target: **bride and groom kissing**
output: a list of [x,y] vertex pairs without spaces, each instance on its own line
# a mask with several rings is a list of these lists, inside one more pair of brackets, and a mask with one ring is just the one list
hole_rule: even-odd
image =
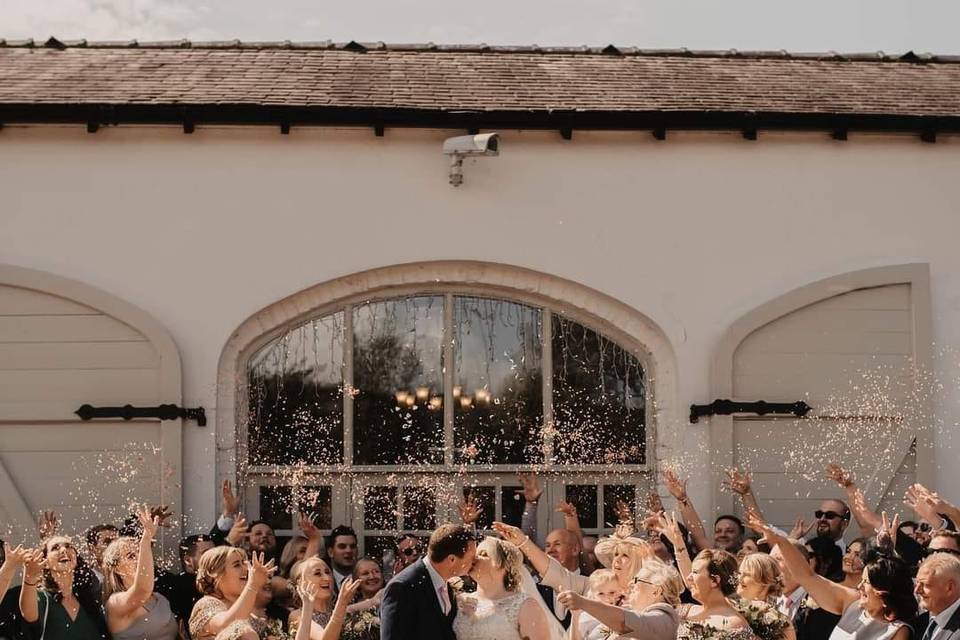
[[[556,618],[548,613],[529,571],[523,566],[523,554],[517,546],[498,538],[487,537],[479,541],[475,532],[461,524],[443,524],[432,533],[425,556],[396,575],[386,586],[380,611],[381,623],[381,640],[557,640],[563,636],[563,630]],[[454,580],[468,574],[477,584],[476,593],[464,593],[454,586],[463,581]]]

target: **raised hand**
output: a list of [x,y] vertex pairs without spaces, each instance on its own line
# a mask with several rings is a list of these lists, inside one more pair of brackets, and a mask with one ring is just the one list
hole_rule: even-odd
[[663,470],[662,476],[664,484],[669,492],[677,501],[682,503],[688,501],[687,492],[687,479],[680,481],[674,468],[667,466]]
[[884,510],[881,514],[882,521],[881,528],[877,530],[877,536],[876,541],[878,547],[895,547],[897,535],[900,523],[899,518],[899,514],[895,514],[892,520],[888,520],[887,514]]
[[226,541],[233,546],[240,546],[245,539],[249,531],[249,527],[246,518],[242,513],[238,513],[231,528],[226,537]]
[[308,539],[314,539],[320,537],[320,532],[314,522],[317,514],[310,512],[312,513],[298,512],[298,525],[301,530]]
[[751,486],[752,480],[750,475],[735,468],[726,470],[727,478],[722,484],[723,488],[727,490],[742,496],[748,494],[751,490]]
[[301,580],[297,587],[297,592],[301,600],[305,605],[309,603],[311,607],[319,590],[319,586],[315,583],[304,580]]
[[28,548],[24,548],[21,544],[12,549],[7,549],[5,557],[4,564],[8,564],[16,569],[23,567],[31,557],[33,550]]
[[631,507],[623,500],[616,500],[615,509],[619,524],[628,524],[632,527],[634,523],[634,519]]
[[459,505],[459,509],[463,523],[467,525],[472,525],[476,523],[480,516],[482,511],[478,506],[475,498],[472,494],[468,494],[465,499],[464,502]]
[[517,527],[501,522],[494,522],[491,527],[505,540],[519,547],[527,540],[527,536]]
[[345,609],[353,600],[361,585],[361,581],[347,577],[341,584],[336,604],[336,608],[341,609]]
[[55,511],[52,510],[48,511],[42,511],[38,523],[38,530],[41,541],[44,541],[55,535],[59,526],[59,519]]
[[670,542],[676,548],[685,543],[684,537],[677,518],[674,512],[663,514],[654,528],[657,531],[665,535]]
[[247,563],[248,569],[248,583],[258,590],[264,586],[269,581],[272,574],[277,570],[273,559],[264,562],[264,553],[252,552],[250,561]]
[[571,591],[563,591],[557,595],[557,599],[563,606],[572,611],[582,610],[584,602],[586,598],[578,593]]
[[141,526],[143,538],[147,540],[154,540],[161,521],[159,516],[154,515],[150,507],[144,505],[136,514],[138,520]]
[[172,516],[170,509],[167,505],[156,505],[150,507],[150,515],[158,519],[158,523],[160,527],[166,528],[172,525],[166,521]]
[[788,537],[792,539],[799,540],[805,538],[811,532],[817,521],[812,521],[808,526],[802,518],[798,518],[796,521],[794,526],[789,533]]
[[843,488],[848,488],[854,484],[853,476],[839,465],[835,463],[829,463],[826,468],[826,476]]
[[516,493],[522,495],[525,501],[529,503],[536,503],[541,496],[543,491],[539,484],[538,476],[531,471],[530,473],[519,473],[518,478],[522,485],[522,490],[516,490]]
[[239,499],[234,492],[229,480],[224,480],[221,489],[223,504],[222,516],[232,518],[239,513]]
[[917,483],[910,486],[905,495],[904,504],[909,507],[914,511],[923,519],[935,526],[940,525],[941,517],[933,505],[937,501],[933,498],[934,494],[921,484]]
[[566,501],[562,500],[556,505],[556,512],[562,513],[564,517],[573,518],[577,518],[578,514],[576,508],[574,504]]
[[664,506],[660,497],[656,490],[651,490],[647,495],[646,503],[648,511],[655,513],[661,513],[665,511]]
[[752,509],[747,509],[744,514],[747,526],[762,535],[761,541],[766,541],[771,545],[776,544],[775,540],[779,540],[782,536],[774,531],[769,524],[764,521],[759,513]]
[[24,581],[34,583],[38,582],[43,577],[43,570],[44,558],[42,549],[27,549],[21,554],[24,564]]

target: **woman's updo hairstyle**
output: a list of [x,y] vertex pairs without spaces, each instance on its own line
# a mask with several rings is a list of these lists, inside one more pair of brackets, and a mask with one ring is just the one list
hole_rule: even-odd
[[229,562],[234,556],[238,556],[242,561],[246,561],[246,552],[240,548],[229,546],[218,546],[205,551],[199,560],[196,576],[196,585],[199,592],[204,595],[219,595],[218,583],[220,576],[224,573]]
[[784,586],[782,573],[776,561],[768,555],[763,553],[754,553],[748,555],[741,560],[739,567],[739,572],[741,576],[745,575],[749,576],[756,582],[768,588],[767,599],[771,601],[782,595]]
[[521,588],[523,555],[517,546],[504,540],[496,538],[487,538],[491,561],[494,566],[504,570],[503,585],[508,592],[516,592]]
[[721,592],[726,596],[730,596],[735,592],[738,581],[738,563],[736,557],[727,551],[716,549],[705,549],[696,556],[693,562],[702,561],[707,563],[707,572],[709,576],[718,580]]
[[918,614],[918,603],[913,594],[913,581],[910,569],[906,563],[898,557],[881,551],[871,549],[866,555],[866,572],[869,583],[878,593],[883,603],[884,617],[889,621],[908,622]]

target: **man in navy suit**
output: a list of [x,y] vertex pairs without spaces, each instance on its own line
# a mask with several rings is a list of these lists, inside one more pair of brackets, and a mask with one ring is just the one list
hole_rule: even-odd
[[944,552],[934,552],[921,564],[916,577],[915,592],[919,597],[921,605],[927,610],[927,614],[921,617],[918,627],[923,629],[921,640],[960,640],[960,559],[955,555]]
[[452,626],[457,610],[455,594],[447,583],[451,578],[467,574],[473,565],[476,552],[476,538],[473,532],[462,524],[445,524],[434,531],[430,538],[426,556],[403,570],[387,584],[380,609],[381,625],[381,640],[456,640]]

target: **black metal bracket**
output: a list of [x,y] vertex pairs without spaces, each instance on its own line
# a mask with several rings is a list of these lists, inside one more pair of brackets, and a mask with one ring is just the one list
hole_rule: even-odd
[[749,402],[737,402],[727,399],[716,399],[712,403],[704,405],[693,404],[690,408],[690,423],[697,423],[700,417],[716,415],[731,415],[735,413],[752,413],[763,416],[772,414],[779,415],[793,415],[798,418],[806,416],[813,408],[802,401],[790,403],[776,403],[763,401]]
[[135,407],[129,404],[121,407],[95,407],[85,403],[75,412],[82,420],[86,421],[96,418],[121,418],[128,421],[137,418],[158,418],[162,420],[173,420],[178,419],[195,420],[199,426],[203,427],[207,425],[207,420],[204,407],[188,409],[180,407],[174,404],[164,404],[153,407]]

